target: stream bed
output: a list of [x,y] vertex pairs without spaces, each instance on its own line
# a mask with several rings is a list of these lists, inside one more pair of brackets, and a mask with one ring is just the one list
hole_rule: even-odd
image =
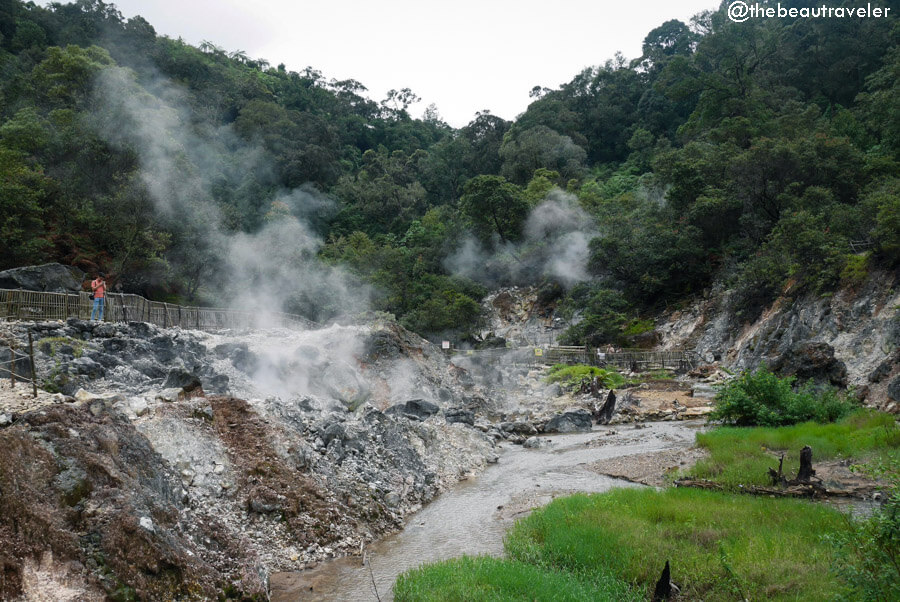
[[364,554],[370,566],[363,566],[361,557],[348,557],[322,563],[312,569],[274,574],[270,577],[271,600],[281,602],[302,600],[341,601],[393,600],[392,586],[398,575],[419,565],[465,555],[503,555],[503,535],[515,521],[558,496],[579,492],[602,492],[615,487],[636,487],[640,485],[602,475],[591,467],[613,458],[690,447],[703,421],[648,423],[637,429],[634,425],[600,426],[590,432],[542,437],[542,446],[530,449],[506,443],[499,447],[500,460],[475,478],[461,482],[409,518],[403,530],[369,545]]

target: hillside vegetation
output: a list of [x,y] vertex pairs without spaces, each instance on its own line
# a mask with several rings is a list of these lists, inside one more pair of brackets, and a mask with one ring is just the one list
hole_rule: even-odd
[[741,310],[749,318],[786,286],[823,293],[860,282],[873,267],[896,267],[900,261],[900,93],[900,51],[896,19],[756,19],[733,24],[723,10],[699,14],[688,24],[670,20],[646,34],[641,57],[603,59],[556,89],[534,87],[532,105],[512,123],[484,111],[459,130],[444,123],[434,105],[414,119],[415,92],[405,88],[373,101],[360,81],[331,79],[311,66],[299,73],[209,41],[197,47],[161,35],[143,18],[124,19],[112,4],[91,0],[42,7],[16,0],[0,0],[0,269],[53,260],[108,272],[128,291],[193,303],[221,303],[235,287],[273,284],[282,309],[321,319],[347,309],[346,291],[358,292],[366,306],[394,313],[406,325],[424,334],[472,330],[485,289],[502,284],[545,284],[566,311],[585,316],[567,335],[572,342],[614,342],[648,310],[695,295],[716,279],[736,291]]

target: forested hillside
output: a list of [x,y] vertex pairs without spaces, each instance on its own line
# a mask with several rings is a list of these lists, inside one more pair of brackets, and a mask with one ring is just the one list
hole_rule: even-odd
[[421,119],[412,118],[413,90],[393,91],[382,101],[368,99],[363,81],[336,81],[310,67],[299,73],[208,41],[198,48],[158,34],[140,17],[125,20],[112,4],[91,0],[44,8],[14,0],[0,0],[0,269],[51,261],[107,271],[125,291],[190,303],[222,303],[241,298],[235,291],[262,292],[282,309],[321,319],[349,309],[368,307],[393,313],[407,326],[423,334],[471,330],[487,289],[504,284],[538,284],[544,297],[585,318],[568,333],[571,341],[608,342],[641,328],[641,316],[663,305],[682,301],[718,282],[734,290],[742,310],[750,318],[785,287],[824,293],[860,282],[872,268],[900,266],[900,30],[895,19],[755,19],[733,24],[722,11],[697,15],[689,24],[669,20],[647,34],[641,57],[604,59],[557,88],[534,87],[531,106],[512,123],[484,111],[459,130],[446,125],[432,106]]

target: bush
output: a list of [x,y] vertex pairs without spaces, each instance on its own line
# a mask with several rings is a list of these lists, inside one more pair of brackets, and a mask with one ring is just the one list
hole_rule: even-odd
[[871,476],[888,479],[887,501],[868,518],[850,522],[850,528],[845,532],[839,532],[826,538],[837,548],[836,572],[852,586],[855,600],[900,600],[900,455],[896,451],[872,465],[867,466],[865,471]]
[[617,388],[624,384],[625,380],[618,372],[607,370],[592,366],[578,364],[574,365],[556,364],[551,367],[545,380],[550,383],[561,383],[564,387],[573,388],[579,386],[584,379],[589,379],[598,378],[601,385],[606,388]]
[[849,414],[856,406],[831,387],[816,391],[810,383],[796,391],[792,388],[795,379],[791,377],[780,378],[764,367],[754,372],[746,372],[739,378],[727,384],[716,396],[717,407],[709,416],[709,420],[720,420],[726,424],[741,426],[784,426],[810,421],[825,423],[837,420]]

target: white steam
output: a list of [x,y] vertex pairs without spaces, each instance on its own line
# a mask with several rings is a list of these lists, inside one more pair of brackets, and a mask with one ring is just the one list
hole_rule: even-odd
[[445,268],[455,274],[464,276],[491,287],[513,284],[530,284],[544,277],[552,278],[567,288],[588,279],[589,241],[598,235],[593,219],[579,206],[576,196],[554,188],[548,195],[547,199],[534,208],[526,220],[523,241],[516,243],[494,241],[489,249],[472,236],[465,238],[455,252],[444,261]]
[[[214,288],[217,298],[230,306],[254,311],[261,314],[292,308],[314,319],[366,309],[369,290],[351,282],[342,270],[321,263],[316,257],[322,242],[308,224],[335,211],[333,201],[309,185],[272,194],[275,183],[271,158],[264,149],[244,142],[229,126],[202,129],[194,120],[184,91],[165,78],[138,83],[132,71],[122,68],[108,68],[96,80],[94,127],[114,147],[136,153],[140,176],[161,220],[195,248],[197,253],[183,252],[178,264],[198,263],[190,268],[204,275],[203,281]],[[256,196],[241,194],[242,200],[250,196],[252,206],[236,208],[240,214],[264,214],[265,224],[253,233],[235,232],[221,206],[214,200],[213,190],[229,192],[249,189],[258,191]]]

